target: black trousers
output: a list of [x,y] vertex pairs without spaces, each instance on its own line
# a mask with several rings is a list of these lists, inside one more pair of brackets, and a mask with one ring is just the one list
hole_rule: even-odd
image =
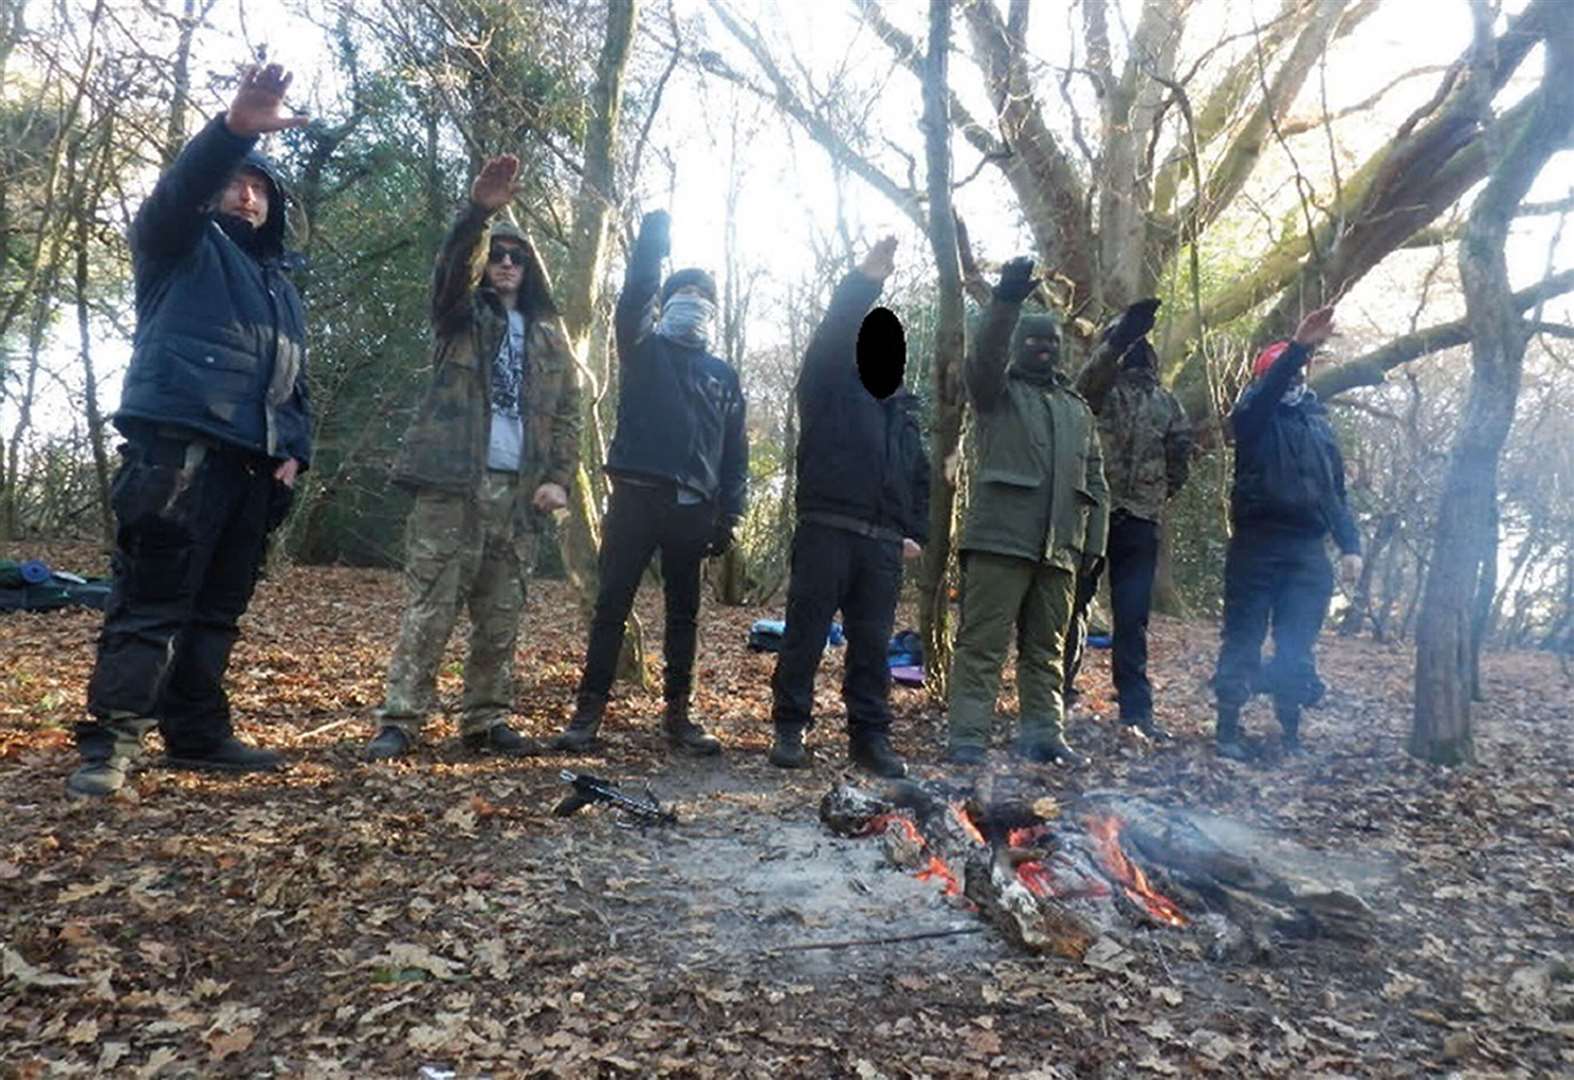
[[701,586],[701,565],[717,519],[716,503],[678,504],[673,484],[653,486],[614,480],[608,510],[602,522],[602,541],[599,557],[599,586],[579,692],[606,696],[611,689],[628,619],[642,577],[653,555],[659,550],[664,591],[664,694],[667,701],[687,701],[691,692]]
[[902,580],[902,542],[877,539],[818,523],[799,523],[793,538],[784,639],[772,680],[774,723],[806,730],[813,726],[814,682],[834,613],[842,611],[847,653],[842,691],[850,735],[885,733],[890,726],[888,652]]
[[112,485],[112,503],[117,522],[112,585],[88,691],[88,708],[97,721],[77,725],[77,742],[84,752],[114,739],[100,721],[132,718],[155,719],[171,754],[205,754],[232,734],[230,706],[222,683],[238,632],[237,621],[250,601],[266,549],[266,537],[288,510],[292,492],[272,477],[276,464],[264,456],[210,446],[177,436],[146,437],[121,447],[123,460]]
[[[1301,706],[1317,702],[1323,688],[1317,674],[1314,651],[1333,591],[1332,569],[1321,536],[1242,530],[1231,539],[1226,557],[1224,627],[1214,686],[1218,706],[1227,711],[1238,710],[1258,688],[1270,692],[1280,713],[1295,713]],[[1261,648],[1271,627],[1274,640],[1274,657],[1264,669],[1261,664]]]
[[[1147,674],[1148,634],[1153,588],[1159,550],[1159,524],[1123,513],[1111,519],[1106,550],[1113,620],[1112,677],[1123,721],[1135,723],[1152,717],[1152,688]],[[1068,644],[1067,670],[1065,684],[1067,691],[1080,668],[1085,649],[1088,610],[1098,586],[1098,575],[1079,575],[1074,622],[1073,646]]]

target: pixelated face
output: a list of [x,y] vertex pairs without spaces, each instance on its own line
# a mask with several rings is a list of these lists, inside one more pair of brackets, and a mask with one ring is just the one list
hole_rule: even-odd
[[905,372],[906,356],[905,331],[898,317],[887,308],[875,307],[864,319],[859,330],[856,347],[856,364],[861,383],[872,396],[882,400],[893,394],[902,384]]
[[256,228],[261,228],[267,219],[272,189],[271,183],[263,173],[255,168],[243,167],[232,175],[220,196],[219,211],[224,214],[241,218]]

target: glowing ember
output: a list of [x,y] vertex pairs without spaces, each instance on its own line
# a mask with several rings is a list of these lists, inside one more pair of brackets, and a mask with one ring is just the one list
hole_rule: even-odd
[[1018,878],[1026,888],[1036,896],[1053,896],[1055,893],[1053,877],[1045,863],[1036,861],[1030,861],[1019,864],[1016,869]]
[[[882,834],[893,828],[899,829],[919,850],[924,850],[928,845],[914,822],[904,814],[894,812],[875,816],[870,820],[862,835],[873,835]],[[916,873],[916,879],[923,881],[934,879],[942,882],[944,895],[953,896],[960,894],[962,890],[961,883],[943,860],[931,853],[927,864]],[[967,820],[963,814],[959,820]]]
[[1158,922],[1173,926],[1184,926],[1189,921],[1173,901],[1152,889],[1140,867],[1130,861],[1120,846],[1119,835],[1123,823],[1118,817],[1110,816],[1103,818],[1088,818],[1086,822],[1088,832],[1094,839],[1106,871],[1120,884],[1128,897],[1145,908]]
[[960,894],[962,887],[959,881],[944,861],[935,856],[931,856],[928,865],[916,873],[917,879],[923,881],[934,879],[943,882],[943,893],[947,896],[954,896]]
[[1049,830],[1048,826],[1043,824],[1009,830],[1008,841],[1009,846],[1018,848],[1029,847],[1048,834]]
[[975,844],[979,846],[987,846],[986,839],[967,813],[964,803],[960,800],[949,803],[949,809],[952,817],[964,834]]

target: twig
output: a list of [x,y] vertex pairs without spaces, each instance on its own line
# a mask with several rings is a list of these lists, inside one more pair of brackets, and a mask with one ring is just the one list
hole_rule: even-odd
[[297,737],[297,741],[302,741],[357,722],[360,718],[356,717],[350,717],[337,720],[303,733]]
[[777,953],[838,949],[864,946],[894,944],[930,939],[953,937],[983,933],[988,928],[981,925],[942,930],[860,939],[852,939],[824,942],[803,943],[767,948],[762,952],[766,955]]

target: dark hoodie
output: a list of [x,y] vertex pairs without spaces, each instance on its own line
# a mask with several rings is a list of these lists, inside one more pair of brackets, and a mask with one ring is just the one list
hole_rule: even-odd
[[[293,458],[309,465],[311,417],[305,374],[306,351],[304,313],[298,293],[284,273],[285,190],[273,165],[254,149],[256,139],[231,134],[220,115],[191,140],[136,213],[130,232],[137,314],[134,349],[115,423],[130,437],[153,425],[188,428],[225,444],[279,459]],[[242,166],[256,168],[271,184],[268,218],[255,232],[238,220],[221,221],[214,208],[231,175]]]

